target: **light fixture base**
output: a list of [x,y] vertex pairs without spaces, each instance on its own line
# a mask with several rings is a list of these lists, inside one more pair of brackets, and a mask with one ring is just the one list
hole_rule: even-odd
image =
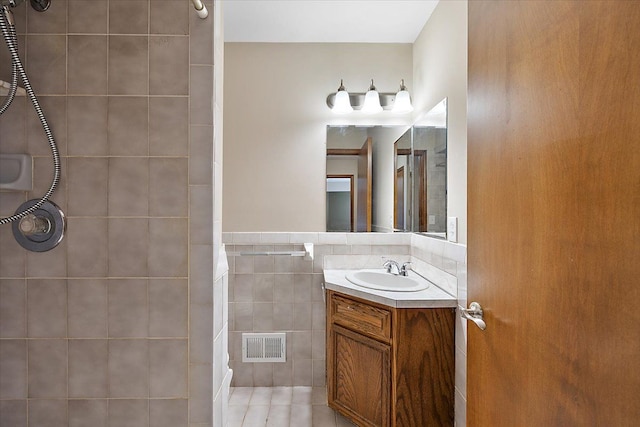
[[[380,99],[380,103],[384,110],[388,110],[390,111],[393,107],[395,101],[396,93],[379,93]],[[354,110],[361,110],[364,103],[365,93],[349,93],[350,102]],[[331,109],[335,104],[336,93],[332,93],[327,96],[326,102],[328,107]]]

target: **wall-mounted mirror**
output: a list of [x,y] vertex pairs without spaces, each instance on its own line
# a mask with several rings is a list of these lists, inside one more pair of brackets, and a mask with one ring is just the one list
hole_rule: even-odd
[[412,127],[413,142],[412,146],[414,167],[414,210],[412,231],[427,234],[434,237],[446,238],[447,170],[447,112],[446,99],[444,99],[418,120]]
[[446,100],[444,100],[420,118],[412,127],[402,126],[327,126],[327,155],[326,160],[327,182],[326,206],[327,212],[327,231],[379,232],[408,231],[426,233],[435,237],[446,237]]

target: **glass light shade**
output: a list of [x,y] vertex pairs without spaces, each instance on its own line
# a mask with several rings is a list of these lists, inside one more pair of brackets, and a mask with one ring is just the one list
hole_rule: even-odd
[[333,112],[338,114],[349,113],[353,111],[350,101],[349,94],[346,90],[339,90],[335,96],[334,104],[332,108]]
[[392,112],[397,113],[407,113],[413,111],[413,107],[411,103],[410,93],[406,90],[401,90],[397,92],[392,110]]
[[380,103],[379,93],[375,90],[370,90],[366,92],[364,102],[361,111],[366,114],[371,114],[378,113],[384,111]]

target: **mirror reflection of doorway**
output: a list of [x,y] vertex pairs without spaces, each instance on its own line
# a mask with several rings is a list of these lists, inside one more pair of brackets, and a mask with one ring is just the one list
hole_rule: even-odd
[[396,170],[395,190],[394,223],[394,228],[397,230],[405,230],[405,219],[404,215],[405,209],[405,170],[404,165]]
[[354,231],[353,215],[354,209],[354,175],[327,175],[326,190],[326,215],[327,221],[326,228],[327,232],[349,232]]

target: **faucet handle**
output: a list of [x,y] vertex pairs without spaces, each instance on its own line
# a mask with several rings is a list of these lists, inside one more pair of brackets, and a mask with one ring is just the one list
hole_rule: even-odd
[[[400,267],[398,263],[395,260],[389,259],[383,256],[382,258],[385,260],[383,267],[387,269],[385,270],[389,273],[397,275],[400,274]],[[396,270],[394,274],[393,270],[394,266]]]
[[400,274],[403,276],[407,276],[409,270],[412,270],[411,265],[411,261],[408,261],[403,263],[401,268],[400,270]]

